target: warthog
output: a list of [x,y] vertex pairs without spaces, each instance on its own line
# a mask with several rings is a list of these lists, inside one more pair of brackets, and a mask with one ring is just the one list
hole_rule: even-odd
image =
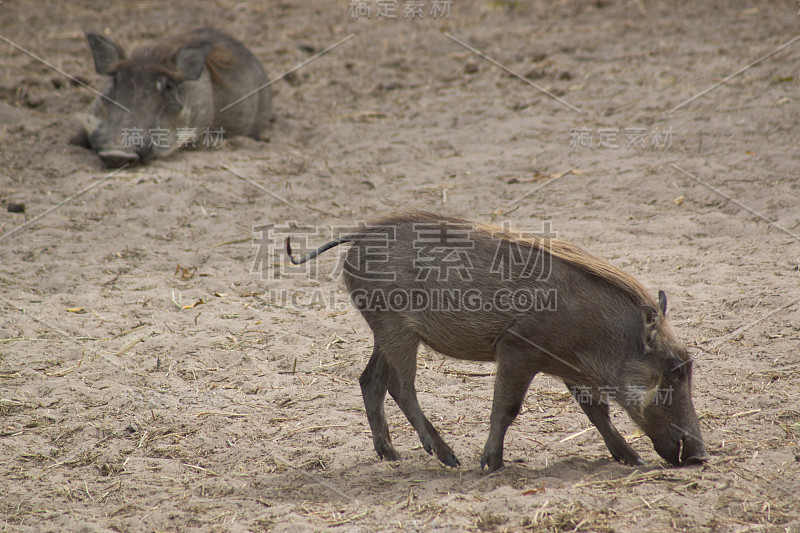
[[138,48],[128,58],[122,47],[100,34],[88,33],[87,37],[93,56],[96,71],[109,77],[102,96],[97,98],[88,114],[79,115],[83,128],[73,142],[94,150],[108,166],[119,166],[143,161],[152,156],[165,156],[184,145],[217,144],[219,135],[246,135],[255,137],[268,125],[271,114],[271,93],[266,74],[258,60],[243,44],[223,32],[209,28],[201,28],[185,33],[165,38],[150,46]]
[[665,293],[661,292],[656,302],[632,276],[567,242],[413,210],[379,218],[358,232],[333,240],[304,257],[295,260],[287,238],[287,252],[293,264],[300,264],[341,243],[353,243],[343,261],[343,275],[349,294],[374,333],[374,351],[359,380],[376,451],[381,458],[395,460],[400,457],[391,443],[383,407],[387,389],[418,433],[424,449],[449,467],[461,464],[420,409],[415,390],[416,356],[420,342],[452,358],[497,362],[489,435],[479,462],[493,471],[503,466],[503,444],[507,429],[518,414],[533,377],[540,371],[561,378],[603,438],[614,459],[627,464],[645,464],[609,420],[609,400],[614,398],[653,442],[656,452],[674,466],[708,460],[691,397],[691,360],[667,324]]

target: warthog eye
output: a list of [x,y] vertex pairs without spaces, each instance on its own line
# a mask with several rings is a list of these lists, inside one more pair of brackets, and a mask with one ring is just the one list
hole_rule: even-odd
[[121,81],[121,77],[120,72],[116,71],[112,73],[110,73],[110,88],[112,89],[119,86]]
[[167,77],[161,77],[156,80],[156,90],[161,93],[169,92],[173,90],[177,87],[177,83],[174,79]]
[[671,357],[667,362],[670,373],[682,381],[688,379],[691,373],[692,359],[683,360],[676,357]]

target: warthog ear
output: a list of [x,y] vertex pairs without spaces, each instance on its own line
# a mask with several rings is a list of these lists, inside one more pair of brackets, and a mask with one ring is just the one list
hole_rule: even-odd
[[205,67],[206,61],[212,47],[212,43],[206,43],[186,46],[178,52],[176,59],[177,67],[181,74],[184,80],[197,80],[202,74]]
[[662,292],[661,289],[658,294],[658,305],[663,315],[666,315],[667,307],[667,300],[666,295],[663,290]]
[[645,305],[640,308],[642,319],[642,323],[643,327],[642,332],[642,341],[645,353],[650,349],[654,341],[655,341],[660,321],[660,317],[657,310],[651,306]]
[[92,52],[96,72],[100,74],[107,74],[111,66],[118,61],[126,57],[124,50],[118,45],[109,39],[101,35],[93,33],[87,33],[86,36]]

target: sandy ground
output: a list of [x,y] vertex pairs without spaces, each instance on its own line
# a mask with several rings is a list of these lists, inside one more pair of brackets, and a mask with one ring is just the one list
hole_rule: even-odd
[[[677,110],[672,109],[798,35],[795,2],[525,2],[454,0],[447,16],[432,17],[428,0],[423,20],[387,19],[349,17],[347,2],[216,2],[86,2],[82,8],[52,1],[0,3],[0,34],[98,88],[83,30],[105,31],[127,44],[150,40],[168,30],[214,24],[246,42],[274,76],[353,33],[345,44],[274,85],[275,119],[268,142],[231,138],[222,150],[188,151],[110,176],[93,153],[66,143],[74,131],[71,115],[87,108],[94,95],[13,47],[0,42],[0,521],[3,531],[299,531],[307,530],[800,531],[800,309],[800,198],[798,188],[800,43],[795,42]],[[324,243],[332,230],[407,205],[537,231],[547,222],[553,231],[636,275],[648,289],[669,294],[671,323],[695,358],[694,397],[712,460],[703,467],[668,468],[618,409],[613,420],[652,466],[632,468],[615,463],[560,381],[539,375],[506,441],[507,468],[489,476],[477,464],[487,433],[494,366],[456,361],[422,349],[417,382],[421,405],[464,464],[449,470],[427,454],[394,402],[386,402],[391,431],[403,461],[384,463],[374,453],[357,381],[372,348],[370,331],[343,291],[332,252],[310,270],[290,271],[272,244],[291,221],[309,228],[308,246]],[[512,76],[448,38],[445,31],[560,97],[566,105]],[[35,221],[36,217],[90,186],[89,190]],[[6,212],[8,203],[25,203],[25,214]]]

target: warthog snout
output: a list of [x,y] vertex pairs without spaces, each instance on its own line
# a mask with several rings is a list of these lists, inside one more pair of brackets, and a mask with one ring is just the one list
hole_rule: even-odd
[[681,438],[680,466],[700,464],[707,461],[711,458],[706,451],[704,444],[699,435],[687,430]]
[[102,159],[106,166],[116,168],[135,163],[139,161],[139,156],[136,152],[125,151],[121,149],[112,149],[110,150],[103,150],[98,152],[98,156]]
[[656,452],[663,458],[674,466],[686,466],[700,464],[705,462],[711,458],[707,453],[703,442],[698,433],[686,428],[683,428],[673,424],[666,433],[665,437],[652,439]]

